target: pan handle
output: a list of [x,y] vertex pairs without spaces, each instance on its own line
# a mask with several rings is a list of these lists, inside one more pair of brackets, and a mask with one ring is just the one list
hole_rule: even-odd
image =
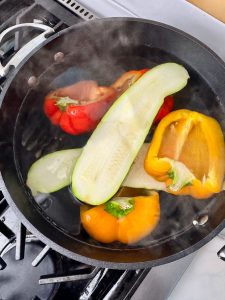
[[5,77],[9,71],[10,67],[13,66],[16,68],[23,59],[34,49],[47,39],[48,35],[54,33],[54,29],[46,25],[37,23],[22,23],[24,24],[19,24],[8,28],[1,33],[0,36],[0,43],[2,43],[5,39],[6,41],[6,36],[15,34],[15,32],[19,31],[25,27],[30,27],[34,28],[39,29],[44,32],[41,33],[26,44],[21,48],[18,51],[4,67],[0,62],[0,75],[1,77]]

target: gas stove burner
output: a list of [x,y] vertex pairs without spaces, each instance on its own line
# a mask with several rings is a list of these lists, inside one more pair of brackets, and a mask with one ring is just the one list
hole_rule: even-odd
[[0,299],[15,300],[23,300],[34,299],[45,300],[53,299],[57,292],[59,288],[60,284],[39,285],[38,282],[41,276],[49,274],[55,274],[59,271],[61,266],[59,258],[54,253],[50,252],[45,256],[42,262],[35,267],[31,266],[33,261],[44,248],[43,244],[34,238],[29,238],[29,236],[26,240],[25,251],[25,255],[24,259],[20,260],[15,260],[16,250],[16,245],[15,241],[6,245],[4,250],[2,251],[1,256],[4,260],[7,265],[4,270],[0,271]]

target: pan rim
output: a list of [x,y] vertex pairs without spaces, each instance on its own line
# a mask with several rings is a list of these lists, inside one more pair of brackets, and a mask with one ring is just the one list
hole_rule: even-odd
[[[225,220],[198,242],[179,252],[172,255],[155,260],[150,261],[125,263],[113,262],[99,260],[80,255],[69,250],[52,241],[35,227],[25,216],[20,210],[15,203],[11,197],[4,183],[3,183],[1,187],[4,195],[16,214],[20,219],[25,226],[41,240],[51,246],[51,248],[73,259],[76,259],[82,262],[101,267],[108,267],[114,269],[136,269],[149,268],[154,266],[164,264],[176,260],[185,256],[200,248],[209,241],[225,227]],[[97,20],[93,20],[89,22],[93,23],[103,21],[113,21],[117,20],[122,21],[130,21],[147,23],[169,29],[178,33],[182,35],[196,43],[209,52],[223,67],[225,70],[225,62],[215,53],[207,46],[203,43],[194,37],[178,29],[169,25],[154,21],[144,19],[134,18],[115,18],[105,18]],[[30,53],[10,75],[7,81],[1,94],[0,105],[1,106],[5,95],[11,83],[16,75],[20,70],[25,63],[31,58],[33,54],[56,38],[64,34],[75,29],[86,25],[86,22],[77,24],[58,33],[57,33],[46,40],[43,44],[39,46]],[[107,251],[114,251],[111,249],[107,249]]]

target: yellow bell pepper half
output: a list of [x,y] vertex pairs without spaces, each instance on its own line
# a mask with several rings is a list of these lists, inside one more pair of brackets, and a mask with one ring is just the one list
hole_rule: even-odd
[[218,122],[212,118],[197,112],[183,109],[168,114],[159,124],[155,132],[145,159],[145,170],[152,176],[158,180],[165,182],[169,193],[180,195],[189,195],[199,199],[210,197],[213,193],[217,193],[221,191],[223,182],[225,165],[224,144],[224,138],[222,130]]
[[95,207],[81,206],[81,222],[83,227],[90,236],[96,240],[103,243],[110,243],[116,241],[127,244],[132,244],[144,238],[153,231],[158,223],[160,216],[160,206],[158,193],[152,191],[150,196],[140,196],[131,198],[121,197],[115,198],[104,204]]

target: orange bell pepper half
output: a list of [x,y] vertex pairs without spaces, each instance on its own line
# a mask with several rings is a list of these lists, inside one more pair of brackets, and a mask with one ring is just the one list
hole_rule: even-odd
[[168,192],[177,195],[190,195],[198,199],[210,197],[213,194],[221,191],[225,171],[224,138],[222,130],[218,122],[212,118],[197,112],[184,109],[182,109],[170,113],[160,122],[155,132],[145,160],[145,170],[152,176],[158,180],[166,183]]
[[140,196],[132,198],[120,197],[114,199],[102,205],[90,208],[86,206],[81,207],[81,222],[84,228],[91,237],[96,240],[103,243],[110,243],[116,241],[127,244],[134,243],[142,239],[152,232],[158,223],[160,216],[159,194],[153,191],[150,196]]

